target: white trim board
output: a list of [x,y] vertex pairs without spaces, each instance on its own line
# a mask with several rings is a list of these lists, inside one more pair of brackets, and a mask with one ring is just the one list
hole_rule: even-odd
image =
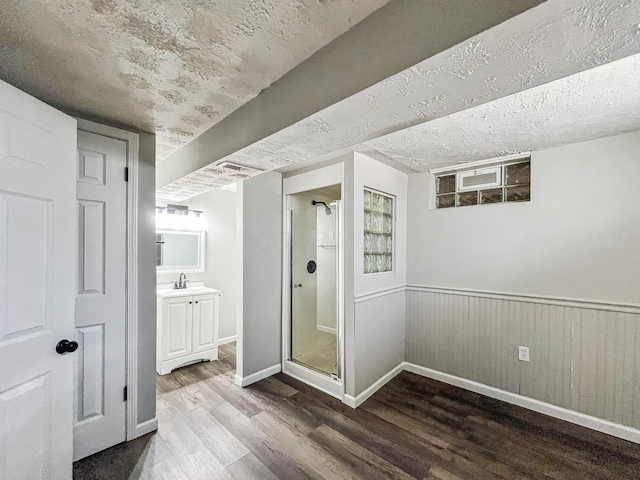
[[351,395],[345,394],[342,400],[344,403],[352,408],[357,408],[386,384],[396,376],[402,372],[404,368],[405,362],[402,362],[387,373],[364,391],[355,397]]
[[244,377],[241,377],[238,375],[235,376],[235,384],[242,387],[245,387],[271,376],[277,373],[280,373],[282,369],[281,364],[276,364],[259,371]]
[[143,422],[137,425],[135,433],[135,438],[142,436],[155,431],[158,429],[158,422],[157,418],[153,418],[153,419]]
[[364,302],[371,300],[388,295],[400,292],[406,292],[406,288],[405,284],[400,286],[396,286],[374,292],[361,295],[355,297],[354,302],[356,304]]
[[322,392],[339,400],[342,400],[344,393],[344,386],[342,382],[320,373],[295,362],[287,360],[283,365],[283,373]]
[[599,300],[592,300],[573,298],[554,297],[502,292],[446,287],[406,284],[406,291],[411,291],[480,297],[504,300],[572,307],[579,308],[602,310],[636,314],[640,314],[640,305],[636,304],[629,304]]
[[578,425],[635,443],[640,445],[640,430],[599,418],[520,395],[466,379],[407,362],[403,362],[386,374],[364,391],[355,397],[347,394],[343,395],[343,403],[353,408],[357,408],[403,370],[470,391],[514,405],[522,407],[542,414]]
[[221,338],[218,341],[218,346],[231,343],[236,342],[237,337],[236,335],[232,335],[232,336]]
[[477,393],[553,417],[629,441],[640,444],[640,430],[564,408],[489,386],[470,380],[444,373],[414,364],[404,361],[403,370],[429,378]]
[[512,162],[516,162],[519,160],[525,160],[531,157],[531,151],[522,151],[524,152],[514,154],[471,162],[449,166],[440,167],[428,170],[430,174],[439,175],[451,172],[452,173],[463,170],[467,170],[485,166],[500,165]]

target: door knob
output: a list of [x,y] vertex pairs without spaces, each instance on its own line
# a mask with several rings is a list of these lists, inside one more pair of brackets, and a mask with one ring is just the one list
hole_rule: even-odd
[[76,351],[78,347],[78,343],[75,341],[70,341],[66,339],[62,339],[64,340],[59,341],[56,347],[56,353],[63,355],[67,353],[71,353]]

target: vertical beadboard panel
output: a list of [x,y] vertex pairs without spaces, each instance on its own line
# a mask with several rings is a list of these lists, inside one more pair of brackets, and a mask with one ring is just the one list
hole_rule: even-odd
[[[416,364],[597,417],[640,429],[640,351],[640,314],[608,308],[596,308],[586,303],[555,303],[541,299],[515,299],[493,295],[466,294],[461,292],[409,290],[406,296],[406,361]],[[518,345],[529,346],[531,361],[527,363],[518,360]]]

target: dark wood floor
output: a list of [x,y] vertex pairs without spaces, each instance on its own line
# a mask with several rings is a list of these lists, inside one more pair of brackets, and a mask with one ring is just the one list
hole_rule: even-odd
[[310,478],[351,479],[640,479],[640,446],[405,372],[397,377],[356,410],[285,375],[277,375],[244,389],[234,386],[235,352],[233,344],[222,347],[220,361],[189,366],[158,378],[158,432],[94,455],[74,465],[74,479],[305,479]]

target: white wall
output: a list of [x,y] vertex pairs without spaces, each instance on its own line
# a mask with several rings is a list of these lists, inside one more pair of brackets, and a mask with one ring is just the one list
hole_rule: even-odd
[[[531,202],[485,205],[431,211],[432,182],[428,175],[412,175],[409,181],[408,284],[406,319],[406,358],[408,362],[640,430],[640,357],[636,353],[640,345],[640,163],[638,159],[640,132],[636,132],[532,153]],[[519,345],[530,347],[530,362],[519,362],[517,354]]]
[[[407,224],[407,186],[408,178],[407,174],[374,160],[360,153],[354,153],[354,237],[355,241],[354,252],[354,292],[356,297],[395,287],[404,286],[406,278],[406,246]],[[394,233],[393,271],[374,274],[364,275],[364,192],[365,187],[395,196]]]
[[281,307],[282,285],[281,277],[282,267],[282,175],[275,172],[268,172],[243,181],[238,190],[241,200],[242,220],[238,227],[243,247],[241,279],[242,284],[242,294],[238,311],[238,324],[237,376],[243,378],[270,367],[281,364]]
[[[205,269],[203,277],[205,284],[220,291],[220,312],[219,339],[227,339],[236,335],[236,311],[239,291],[237,258],[238,254],[237,229],[237,193],[233,191],[216,189],[190,199],[189,204],[190,208],[204,211],[206,234]],[[196,277],[195,273],[189,277]]]
[[640,303],[640,289],[638,285],[640,266],[640,172],[638,160],[640,132],[621,135],[532,153],[531,166],[531,202],[430,210],[433,184],[428,174],[412,175],[409,182],[410,199],[408,240],[409,258],[407,283],[412,284],[617,302]]
[[138,423],[141,424],[156,417],[156,375],[155,371],[156,351],[156,300],[155,267],[156,261],[155,238],[155,169],[156,165],[155,148],[156,135],[139,132],[138,208],[138,257],[137,261],[138,273],[138,290],[137,294],[138,308],[138,398],[137,403]]
[[[403,361],[405,354],[405,304],[404,293],[393,292],[393,288],[404,287],[406,280],[407,187],[408,178],[406,174],[361,154],[355,152],[353,160],[352,203],[353,221],[353,282],[354,336],[353,342],[354,366],[354,382],[350,385],[353,389],[347,393],[355,396],[361,393]],[[394,229],[394,270],[390,272],[364,275],[364,190],[365,186],[395,196]]]
[[[216,189],[195,197],[188,201],[189,208],[203,211],[205,233],[205,272],[191,272],[186,274],[189,281],[195,281],[204,282],[206,286],[220,290],[220,312],[219,339],[223,340],[236,335],[236,313],[239,293],[237,224],[238,195],[235,191]],[[157,274],[157,283],[172,283],[176,281],[180,272]]]

